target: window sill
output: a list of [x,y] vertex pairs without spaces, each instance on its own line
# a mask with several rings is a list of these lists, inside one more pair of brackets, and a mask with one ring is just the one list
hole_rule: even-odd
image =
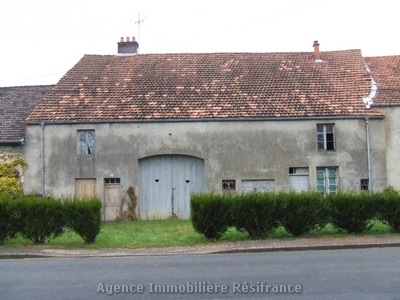
[[77,156],[77,160],[81,160],[82,161],[86,160],[93,161],[95,160],[95,155],[93,154],[78,154]]

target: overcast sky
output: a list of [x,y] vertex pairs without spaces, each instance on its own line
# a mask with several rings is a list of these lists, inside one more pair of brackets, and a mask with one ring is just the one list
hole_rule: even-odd
[[[226,52],[299,52],[312,51],[313,40],[319,40],[321,52],[333,50],[361,49],[364,56],[400,55],[400,40],[398,36],[398,23],[400,2],[396,0],[273,0],[126,0],[0,0],[0,87],[28,85],[54,84],[86,54],[117,54],[117,43],[121,37],[136,36],[140,44],[139,53]],[[136,23],[140,16],[140,32]]]

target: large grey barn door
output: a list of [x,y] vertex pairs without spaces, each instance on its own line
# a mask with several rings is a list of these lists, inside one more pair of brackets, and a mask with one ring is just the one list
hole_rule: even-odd
[[139,161],[140,177],[139,206],[139,217],[142,219],[165,219],[174,216],[182,219],[186,219],[190,217],[190,194],[194,192],[201,192],[204,188],[204,160],[195,157],[179,155],[162,155],[143,159]]

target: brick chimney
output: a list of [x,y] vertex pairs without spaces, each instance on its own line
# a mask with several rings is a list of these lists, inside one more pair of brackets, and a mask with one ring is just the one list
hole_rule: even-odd
[[135,37],[132,37],[132,40],[130,40],[130,37],[126,37],[126,40],[124,40],[124,37],[121,37],[120,42],[118,42],[118,54],[127,55],[139,54],[138,53],[139,44],[136,41]]
[[317,40],[315,40],[313,45],[314,49],[314,54],[315,62],[322,62],[321,57],[320,49],[319,48],[320,45]]

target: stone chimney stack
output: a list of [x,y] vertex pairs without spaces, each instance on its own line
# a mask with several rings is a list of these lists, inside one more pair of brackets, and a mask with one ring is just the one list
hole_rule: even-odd
[[120,42],[118,42],[118,54],[125,55],[131,55],[138,54],[138,51],[139,45],[135,38],[133,36],[131,41],[130,37],[126,37],[126,40],[124,40],[124,37],[121,37]]
[[321,57],[320,49],[319,48],[320,45],[317,40],[315,40],[313,45],[314,49],[314,54],[315,62],[322,62]]

